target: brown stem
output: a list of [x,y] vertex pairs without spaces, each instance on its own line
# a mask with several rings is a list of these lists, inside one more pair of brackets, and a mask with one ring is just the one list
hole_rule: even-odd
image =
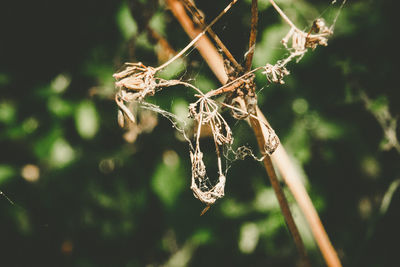
[[263,68],[264,67],[258,67],[246,73],[241,76],[236,78],[236,79],[224,84],[224,85],[218,88],[211,91],[207,92],[206,96],[210,97],[222,94],[227,92],[231,92],[233,91],[242,85],[245,81],[244,79],[250,75],[251,74]]
[[249,50],[247,54],[245,65],[245,70],[247,71],[251,69],[252,61],[254,53],[256,40],[257,33],[258,17],[258,8],[257,3],[258,5],[258,0],[252,0],[251,13],[252,13],[251,22],[251,29],[249,41]]
[[176,52],[169,43],[166,39],[148,25],[146,27],[147,32],[149,37],[155,41],[155,42],[161,46],[161,50],[163,54],[159,53],[158,52],[159,60],[161,59],[161,62],[165,62],[166,61],[172,56],[176,54]]
[[279,184],[276,173],[271,160],[270,156],[266,153],[264,148],[269,135],[268,131],[264,124],[260,123],[260,121],[254,118],[250,117],[250,122],[257,139],[260,151],[261,151],[264,157],[263,162],[271,183],[276,195],[281,209],[286,221],[289,230],[293,237],[301,259],[301,266],[311,266],[310,262],[305,249],[304,244],[301,237],[290,210],[288,202],[282,189]]
[[[279,145],[276,151],[272,154],[271,158],[281,174],[284,181],[287,185],[296,200],[306,219],[324,258],[328,266],[332,266],[337,267],[342,266],[335,250],[331,243],[315,208],[302,182],[299,174],[296,170],[286,151],[282,145]],[[260,110],[258,109],[257,111],[259,119],[268,124],[268,122]]]

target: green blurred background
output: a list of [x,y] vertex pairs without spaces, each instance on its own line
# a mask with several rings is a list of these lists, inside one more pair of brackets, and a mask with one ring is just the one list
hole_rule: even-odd
[[[0,11],[0,189],[10,200],[0,194],[0,266],[295,266],[298,257],[262,165],[251,159],[233,162],[228,174],[224,197],[203,216],[199,216],[203,206],[190,191],[190,161],[187,146],[166,119],[148,112],[139,112],[140,126],[126,132],[118,127],[112,74],[127,61],[156,66],[166,57],[165,50],[149,33],[149,28],[165,38],[176,51],[190,41],[163,1],[149,0],[107,1],[41,1],[3,2]],[[291,73],[283,86],[268,85],[264,77],[257,76],[260,105],[303,175],[307,188],[334,245],[345,266],[397,266],[400,217],[400,149],[396,137],[400,130],[396,124],[400,111],[398,62],[395,57],[397,24],[395,1],[349,1],[342,11],[328,47],[319,47],[305,56],[300,62],[289,66]],[[260,18],[254,66],[272,63],[286,54],[279,41],[289,29],[266,0],[259,2]],[[250,21],[250,0],[240,2],[215,25],[214,29],[240,62],[247,49]],[[190,80],[204,91],[218,87],[218,82],[195,49],[162,75]],[[301,28],[308,29],[314,19],[321,15],[330,23],[336,14],[338,4],[332,6],[329,1],[282,0],[277,2]],[[187,115],[186,105],[195,99],[187,89],[178,87],[165,90],[150,100],[183,118]],[[324,266],[323,260],[292,197],[287,194],[314,266]],[[254,136],[247,123],[229,120],[235,135],[235,144],[257,148]],[[196,3],[209,21],[230,2],[203,0]],[[215,149],[205,144],[202,151],[211,155]],[[208,172],[217,173],[211,162]]]

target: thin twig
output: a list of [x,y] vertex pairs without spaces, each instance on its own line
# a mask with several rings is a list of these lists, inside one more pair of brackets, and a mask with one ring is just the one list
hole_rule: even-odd
[[270,2],[272,5],[277,11],[280,15],[291,27],[292,28],[297,29],[295,30],[300,31],[295,25],[286,15],[273,0],[270,0]]
[[251,29],[249,41],[249,50],[246,57],[245,68],[246,71],[249,71],[251,69],[252,61],[255,49],[256,38],[257,34],[258,16],[258,5],[257,7],[258,0],[252,0],[251,11],[252,15],[251,20]]
[[[230,62],[234,65],[235,68],[240,69],[242,68],[240,64],[238,63],[231,53],[217,35],[210,27],[208,30],[208,32],[210,35],[214,40],[218,46],[226,56]],[[206,27],[206,23],[203,17],[200,13],[196,6],[190,1],[188,0],[181,0],[189,12],[197,19],[199,23],[203,28]]]
[[2,195],[5,199],[9,201],[10,204],[14,205],[15,203],[5,194],[1,191],[0,190],[0,195]]
[[[225,73],[223,60],[220,54],[215,48],[213,44],[206,36],[202,36],[197,43],[196,47],[208,65],[221,83],[224,84],[228,79],[227,73]],[[183,5],[177,0],[167,0],[167,4],[174,15],[190,38],[194,38],[198,35],[200,31],[194,25],[192,21],[185,11]]]
[[207,31],[210,28],[230,9],[238,0],[233,0],[224,10],[220,12],[218,16],[212,20],[212,22],[199,34],[184,48],[177,54],[168,61],[163,64],[155,69],[156,71],[160,70],[164,68],[170,64],[174,61],[181,56],[197,42]]
[[259,70],[263,69],[263,67],[259,67],[252,70],[233,80],[228,83],[227,83],[220,87],[211,91],[207,92],[206,96],[210,97],[219,95],[223,93],[230,92],[234,91],[236,89],[240,86],[246,81],[242,80],[251,74]]
[[[311,266],[304,244],[294,220],[285,195],[279,184],[276,173],[271,160],[270,156],[266,153],[265,149],[269,135],[269,133],[265,125],[257,118],[250,117],[250,123],[255,134],[260,150],[264,157],[263,161],[267,173],[278,200],[281,209],[290,232],[292,234],[295,244],[300,255],[302,266]],[[251,69],[252,61],[254,53],[257,33],[258,13],[257,0],[252,0],[251,13],[252,13],[251,24],[251,29],[249,41],[249,51],[246,58],[245,69],[247,71]],[[254,115],[257,117],[257,110]],[[254,84],[253,93],[255,90],[255,86]]]
[[387,105],[380,109],[375,111],[371,108],[372,104],[372,100],[368,96],[366,93],[360,90],[360,97],[364,104],[367,110],[372,113],[372,114],[376,119],[380,125],[387,140],[387,142],[384,146],[384,149],[388,150],[392,148],[396,149],[399,154],[400,152],[400,143],[397,137],[396,128],[397,130],[398,117],[392,116],[389,110],[389,106]]

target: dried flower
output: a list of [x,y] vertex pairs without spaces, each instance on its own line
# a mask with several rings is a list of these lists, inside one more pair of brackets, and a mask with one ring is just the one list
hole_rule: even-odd
[[215,140],[218,145],[231,144],[233,143],[233,139],[232,132],[228,124],[219,112],[217,103],[204,95],[197,102],[190,104],[189,109],[190,116],[194,118],[198,123],[200,128],[204,124],[208,124],[212,131]]
[[140,62],[138,63],[128,63],[126,69],[120,72],[113,75],[113,77],[117,79],[116,87],[125,92],[121,95],[125,101],[141,100],[148,95],[154,95],[157,85],[158,87],[157,80],[155,77],[156,70],[154,68],[145,66]]
[[203,186],[207,178],[206,175],[206,169],[203,160],[203,153],[201,152],[199,146],[194,153],[190,152],[191,161],[192,163],[192,176],[191,189],[195,197],[205,204],[210,205],[214,204],[216,200],[224,196],[224,190],[226,179],[224,175],[220,174],[218,182],[213,188],[209,189]]
[[264,147],[265,151],[266,152],[270,155],[272,155],[280,144],[280,141],[274,130],[270,127],[267,127],[269,136],[268,137],[266,140]]
[[265,74],[268,81],[271,82],[282,84],[286,83],[283,80],[284,77],[290,74],[290,72],[284,66],[280,66],[280,64],[273,65],[269,64],[266,64],[264,67],[264,71],[261,73]]

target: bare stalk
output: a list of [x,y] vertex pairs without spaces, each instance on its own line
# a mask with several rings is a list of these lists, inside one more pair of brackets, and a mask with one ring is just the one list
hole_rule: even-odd
[[294,24],[286,15],[280,8],[273,0],[270,0],[270,2],[272,5],[277,11],[280,15],[286,22],[288,24],[293,28],[299,31],[300,31]]
[[249,41],[249,50],[246,57],[245,68],[246,71],[250,70],[255,49],[256,38],[257,34],[258,16],[258,8],[257,4],[258,0],[252,0],[251,13],[252,13],[251,24],[251,29]]
[[[294,167],[294,166],[282,144],[281,143],[271,157],[281,174],[284,181],[287,185],[296,200],[306,219],[324,258],[328,266],[337,267],[342,266],[335,250],[331,243],[315,208],[302,182],[299,174]],[[268,124],[268,122],[262,113],[259,109],[257,111],[259,119]]]
[[[257,110],[252,111],[257,118],[249,117],[250,124],[255,134],[260,150],[264,157],[263,162],[270,181],[278,200],[281,210],[291,234],[292,234],[295,244],[300,255],[301,262],[301,266],[305,266],[309,267],[311,266],[304,244],[290,210],[288,202],[282,188],[280,187],[278,179],[270,157],[265,149],[268,145],[270,134],[265,124],[264,124],[258,119]],[[250,71],[255,48],[257,34],[258,16],[258,8],[257,4],[258,0],[252,0],[251,13],[252,13],[251,24],[251,30],[249,40],[249,52],[247,53],[245,65],[245,71]],[[255,83],[251,91],[255,92]]]
[[264,157],[263,162],[267,173],[278,200],[281,209],[286,221],[288,228],[292,235],[297,248],[300,255],[302,266],[311,266],[310,262],[305,249],[304,244],[301,237],[290,210],[288,202],[284,193],[282,189],[279,184],[276,173],[271,160],[270,156],[266,153],[264,148],[269,135],[265,125],[263,124],[257,119],[250,117],[250,122],[257,139],[260,151],[261,151]]
[[231,92],[240,86],[244,83],[244,79],[250,75],[251,74],[259,70],[263,69],[263,67],[259,67],[252,70],[233,80],[229,82],[218,88],[208,92],[206,94],[208,97],[215,96],[228,92]]

